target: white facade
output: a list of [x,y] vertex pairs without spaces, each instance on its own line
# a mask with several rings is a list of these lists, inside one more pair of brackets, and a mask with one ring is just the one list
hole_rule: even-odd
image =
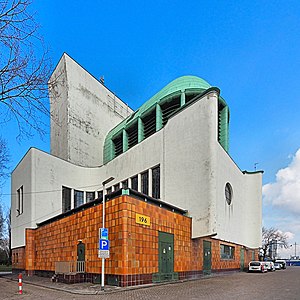
[[[262,172],[248,173],[240,170],[218,141],[218,119],[219,91],[213,88],[204,92],[201,97],[189,105],[185,105],[169,118],[165,125],[157,128],[156,132],[128,149],[123,145],[123,153],[115,157],[103,165],[103,149],[107,133],[123,120],[131,110],[103,85],[90,75],[68,56],[64,54],[53,76],[61,74],[62,82],[51,94],[51,108],[55,117],[51,122],[51,155],[35,149],[30,149],[14,171],[12,175],[12,248],[24,246],[24,228],[28,227],[35,228],[36,224],[62,213],[62,186],[69,187],[73,190],[92,191],[101,190],[101,182],[111,176],[115,178],[109,185],[113,185],[129,178],[129,187],[131,187],[131,177],[137,175],[139,180],[138,188],[141,192],[141,173],[149,169],[149,193],[151,197],[151,168],[160,165],[160,199],[187,210],[192,219],[192,238],[211,235],[219,239],[236,243],[255,248],[261,246],[261,224],[262,218],[261,205]],[[24,209],[22,214],[17,216],[18,196],[16,192],[22,185],[24,196]],[[233,193],[232,204],[228,204],[225,199],[225,183],[230,183]]]

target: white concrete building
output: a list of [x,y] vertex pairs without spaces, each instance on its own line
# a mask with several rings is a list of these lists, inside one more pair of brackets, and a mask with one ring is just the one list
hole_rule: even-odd
[[229,110],[217,87],[211,87],[206,81],[194,76],[185,76],[174,80],[134,112],[111,91],[64,53],[52,76],[57,79],[56,85],[50,89],[51,110],[54,116],[51,122],[51,154],[32,148],[30,149],[12,173],[12,195],[11,206],[12,228],[12,249],[25,246],[24,228],[34,228],[41,222],[93,200],[101,194],[101,182],[111,176],[115,178],[108,187],[107,193],[122,187],[127,187],[187,210],[192,220],[192,237],[212,236],[220,240],[228,241],[254,248],[261,246],[262,198],[262,171],[254,172],[241,171],[229,155]]

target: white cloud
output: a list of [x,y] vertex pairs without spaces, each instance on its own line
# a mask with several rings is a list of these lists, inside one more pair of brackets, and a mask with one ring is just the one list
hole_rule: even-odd
[[276,175],[276,181],[272,183],[269,183],[263,186],[263,194],[264,200],[266,204],[270,204],[276,207],[280,207],[280,208],[296,214],[300,214],[300,149],[298,149],[289,166],[285,168],[278,171]]

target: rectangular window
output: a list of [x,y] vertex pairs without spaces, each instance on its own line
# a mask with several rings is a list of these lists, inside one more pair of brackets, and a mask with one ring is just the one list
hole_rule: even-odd
[[74,190],[74,208],[78,207],[84,203],[84,192],[82,191]]
[[123,181],[122,182],[122,187],[123,189],[127,189],[128,187],[128,179],[127,179]]
[[137,175],[131,178],[131,188],[134,190],[138,191],[138,177]]
[[97,194],[98,194],[98,198],[99,200],[103,200],[103,191],[98,191]]
[[152,169],[152,197],[158,199],[160,198],[160,166],[158,166]]
[[86,202],[94,201],[95,199],[95,192],[86,192]]
[[148,195],[149,189],[149,178],[148,173],[149,175],[148,169],[147,171],[141,174],[141,192],[144,194]]
[[106,189],[107,194],[111,194],[112,192],[112,187],[110,187]]
[[120,189],[120,183],[116,184],[114,186],[114,191],[116,191]]
[[17,216],[21,215],[23,212],[23,186],[21,186],[17,191],[17,197],[16,210],[17,210],[16,212]]
[[220,255],[221,259],[234,259],[235,247],[222,244],[220,246]]
[[63,213],[67,211],[71,210],[71,189],[67,187],[64,187],[63,185],[62,190],[62,211]]

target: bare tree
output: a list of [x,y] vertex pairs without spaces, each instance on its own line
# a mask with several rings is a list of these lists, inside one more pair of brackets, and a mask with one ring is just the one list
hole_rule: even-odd
[[6,141],[0,137],[0,188],[4,180],[8,175],[9,170],[9,166],[8,164],[10,159],[9,152],[8,150]]
[[2,206],[0,204],[0,254],[2,253],[1,258],[2,256],[0,263],[3,263],[10,264],[11,257],[10,252],[10,221],[8,221],[8,218],[10,218],[10,213],[8,213],[5,217]]
[[49,115],[47,83],[50,77],[51,71],[51,65],[47,55],[47,51],[44,46],[43,41],[38,34],[38,25],[29,10],[31,0],[0,0],[0,101],[6,109],[1,109],[0,117],[2,123],[6,123],[12,119],[16,120],[19,130],[18,138],[25,136],[31,136],[35,130],[42,136],[45,132],[45,125],[40,118],[41,113]]
[[286,248],[288,247],[288,243],[287,241],[288,239],[286,235],[277,229],[272,227],[271,228],[267,228],[263,227],[262,230],[262,247],[264,255],[264,258],[266,258],[268,252],[272,246],[278,246]]

